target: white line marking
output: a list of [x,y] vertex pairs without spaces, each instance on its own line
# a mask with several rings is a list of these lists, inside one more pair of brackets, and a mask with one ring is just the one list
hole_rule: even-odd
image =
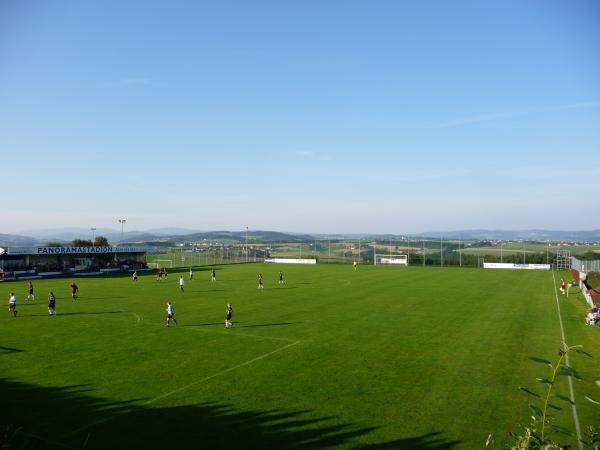
[[[253,363],[262,359],[291,347],[300,343],[302,341],[296,341],[259,356],[214,374],[195,381],[184,386],[151,399],[141,404],[144,405],[148,405],[179,392],[187,389],[193,386],[210,380],[214,378],[239,368]],[[115,417],[108,415],[106,417],[92,422],[75,430],[69,432],[61,437],[62,438],[70,437],[71,436],[96,425],[107,422],[115,418]]]
[[144,403],[145,405],[151,404],[157,401],[187,389],[193,386],[204,382],[216,377],[237,369],[244,366],[248,365],[260,360],[298,344],[301,341],[296,341],[291,343],[274,350],[242,363],[219,372],[201,379],[193,382],[187,385],[174,390],[156,397]]
[[[571,375],[567,376],[569,387],[570,397],[572,408],[573,417],[575,425],[578,441],[579,450],[583,450],[583,446],[578,416],[576,407],[575,402],[573,384]],[[560,327],[563,344],[566,351],[567,343],[565,336],[560,307],[559,299],[556,286],[556,280],[554,275],[554,271],[552,271],[553,283]],[[569,356],[568,353],[565,356],[566,367],[570,368]]]

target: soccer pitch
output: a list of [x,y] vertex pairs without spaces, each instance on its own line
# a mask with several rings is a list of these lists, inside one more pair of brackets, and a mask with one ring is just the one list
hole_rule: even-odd
[[[285,266],[251,264],[216,266],[218,280],[211,284],[209,268],[197,269],[191,282],[186,272],[170,272],[167,280],[157,281],[155,275],[141,275],[137,285],[128,277],[78,279],[79,300],[70,300],[69,279],[35,280],[36,302],[26,304],[26,282],[0,283],[4,299],[13,290],[18,296],[18,319],[10,318],[7,311],[0,317],[1,424],[12,426],[14,448],[61,448],[84,449],[145,448],[326,449],[332,448],[391,449],[483,449],[488,433],[494,433],[496,449],[509,443],[508,431],[519,432],[519,424],[529,424],[530,404],[541,407],[550,370],[548,362],[556,363],[562,339],[552,272],[417,267],[360,266],[355,272],[350,265]],[[559,376],[551,402],[554,439],[577,447],[574,408],[584,437],[587,425],[600,426],[600,407],[585,399],[600,400],[600,327],[585,327],[583,317],[586,307],[580,295],[567,297],[557,294],[567,343],[584,345],[582,351],[570,353],[575,404],[573,409],[566,373]],[[165,327],[165,301],[173,300],[179,327]],[[233,329],[225,330],[223,322],[226,303],[234,304]],[[58,315],[50,317],[47,312],[48,291],[56,293]],[[257,289],[257,273],[265,275],[265,289]],[[286,284],[277,285],[278,270],[285,272]],[[179,293],[179,274],[185,277],[185,293]]]

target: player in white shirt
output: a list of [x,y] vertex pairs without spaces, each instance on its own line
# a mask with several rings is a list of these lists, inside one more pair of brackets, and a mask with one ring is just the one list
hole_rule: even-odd
[[183,276],[180,276],[179,283],[180,292],[183,293],[184,291],[184,280]]
[[178,324],[175,318],[174,308],[173,304],[169,301],[168,303],[167,301],[167,306],[166,310],[167,314],[166,326],[170,326],[170,322],[171,320],[176,324],[174,325],[178,326]]
[[11,292],[9,298],[9,313],[14,317],[12,318],[16,318],[17,314],[17,309],[16,311],[17,303],[16,297],[14,293],[15,292]]
[[134,271],[132,277],[132,281],[135,283],[137,283],[138,279],[138,276],[137,271]]
[[192,280],[193,278],[193,272],[191,268],[190,267],[189,274],[189,280]]

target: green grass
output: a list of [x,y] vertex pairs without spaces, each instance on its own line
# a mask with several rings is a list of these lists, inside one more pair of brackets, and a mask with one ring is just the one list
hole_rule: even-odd
[[[293,449],[366,448],[467,449],[483,448],[488,433],[494,432],[497,449],[508,443],[508,432],[529,421],[529,403],[540,405],[545,385],[536,380],[551,376],[545,361],[556,361],[561,339],[551,272],[441,268],[362,266],[354,272],[349,265],[286,266],[250,265],[217,266],[218,282],[209,283],[209,271],[198,270],[183,295],[178,292],[176,272],[160,283],[152,276],[142,276],[135,286],[128,277],[79,279],[80,300],[71,302],[67,279],[33,281],[38,295],[35,304],[25,304],[26,282],[0,284],[2,296],[16,290],[19,300],[19,317],[14,321],[7,312],[0,317],[1,423],[23,428],[12,442],[31,448],[178,448]],[[582,426],[600,422],[600,407],[585,400],[585,395],[600,401],[600,328],[583,325],[585,306],[580,296],[559,297],[568,344],[584,344],[584,352],[570,356],[578,377],[574,381],[576,404]],[[566,376],[560,376],[552,402],[555,425],[563,429],[554,438],[576,445]],[[165,300],[173,299],[180,327],[164,326]],[[50,289],[56,293],[58,316],[48,317],[45,299]],[[223,329],[225,304],[234,304],[234,329]],[[256,273],[265,273],[266,289],[256,289]],[[287,284],[279,287],[275,280],[280,269],[287,275]]]

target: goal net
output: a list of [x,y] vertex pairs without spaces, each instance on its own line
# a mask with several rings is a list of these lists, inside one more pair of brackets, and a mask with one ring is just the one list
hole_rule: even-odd
[[157,259],[156,261],[155,259],[156,268],[166,268],[164,267],[172,268],[173,266],[173,261],[170,259]]
[[408,259],[407,255],[399,254],[374,254],[374,265],[387,264],[397,265],[401,265],[408,266]]

